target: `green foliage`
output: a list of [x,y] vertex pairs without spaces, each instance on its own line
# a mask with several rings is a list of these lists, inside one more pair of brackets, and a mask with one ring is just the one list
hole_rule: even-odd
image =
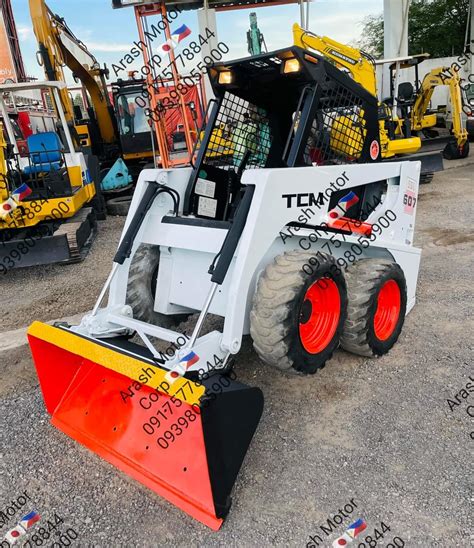
[[[409,15],[409,55],[428,52],[433,57],[457,56],[463,53],[469,0],[412,0]],[[362,38],[359,42],[359,47],[378,57],[383,56],[383,15],[365,17],[363,23]]]
[[384,45],[384,33],[383,14],[374,16],[374,15],[367,16],[363,21],[363,26],[362,37],[357,46],[362,50],[370,54],[376,58],[380,58],[383,57]]

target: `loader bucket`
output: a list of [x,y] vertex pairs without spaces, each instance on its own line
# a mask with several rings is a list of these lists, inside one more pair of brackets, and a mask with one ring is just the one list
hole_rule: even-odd
[[45,404],[54,425],[67,434],[212,529],[218,530],[231,505],[230,493],[262,413],[263,396],[260,390],[215,374],[201,385],[185,378],[179,378],[170,385],[164,378],[167,371],[146,360],[129,354],[132,343],[120,338],[98,341],[76,334],[68,329],[35,322],[29,328],[28,337]]

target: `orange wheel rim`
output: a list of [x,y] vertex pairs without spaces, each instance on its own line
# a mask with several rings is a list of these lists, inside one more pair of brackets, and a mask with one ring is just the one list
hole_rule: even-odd
[[377,307],[374,318],[374,331],[375,335],[379,340],[384,341],[388,339],[393,334],[399,318],[401,309],[401,294],[400,289],[396,281],[392,279],[385,282],[379,292],[377,302]]
[[312,284],[306,291],[300,311],[299,320],[299,332],[301,343],[305,350],[312,354],[317,354],[324,350],[328,345],[332,339],[335,333],[339,322],[341,301],[339,290],[337,284],[331,278],[321,278]]

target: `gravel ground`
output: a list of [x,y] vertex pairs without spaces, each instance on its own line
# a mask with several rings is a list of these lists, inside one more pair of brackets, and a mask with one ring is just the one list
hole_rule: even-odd
[[48,321],[77,314],[91,309],[110,271],[113,257],[117,247],[125,217],[110,217],[105,221],[100,221],[98,234],[85,261],[74,264],[59,264],[11,270],[1,280],[2,294],[4,298],[4,311],[2,319],[2,327],[6,331],[27,325],[33,318],[42,321]]
[[[27,512],[36,507],[45,521],[56,513],[64,519],[63,531],[73,527],[78,535],[75,546],[306,546],[312,534],[314,545],[328,547],[356,517],[365,518],[370,536],[382,521],[391,528],[376,546],[386,546],[395,535],[403,539],[406,546],[464,547],[470,544],[472,491],[470,458],[472,421],[466,412],[471,396],[451,412],[447,404],[473,376],[472,263],[474,240],[472,225],[472,165],[438,173],[431,185],[422,186],[417,218],[417,244],[423,248],[417,305],[407,318],[400,341],[388,355],[373,361],[338,351],[328,365],[314,377],[289,376],[263,366],[246,342],[235,367],[241,381],[261,387],[265,396],[265,412],[235,487],[231,512],[219,533],[212,532],[61,433],[50,425],[26,346],[1,355],[0,410],[2,421],[0,450],[1,454],[0,511],[5,510],[26,491],[31,500],[4,522],[0,513],[0,538]],[[101,224],[101,233],[85,263],[64,267],[56,266],[14,272],[2,283],[5,307],[6,330],[25,325],[33,318],[47,320],[90,309],[107,274],[123,220],[110,219]],[[357,505],[327,537],[319,528],[353,499]]]

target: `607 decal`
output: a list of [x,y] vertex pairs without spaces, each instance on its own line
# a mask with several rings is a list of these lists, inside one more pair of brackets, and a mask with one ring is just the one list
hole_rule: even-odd
[[417,200],[415,193],[409,190],[408,190],[404,193],[403,200],[404,208],[404,212],[408,214],[413,215],[415,207]]

